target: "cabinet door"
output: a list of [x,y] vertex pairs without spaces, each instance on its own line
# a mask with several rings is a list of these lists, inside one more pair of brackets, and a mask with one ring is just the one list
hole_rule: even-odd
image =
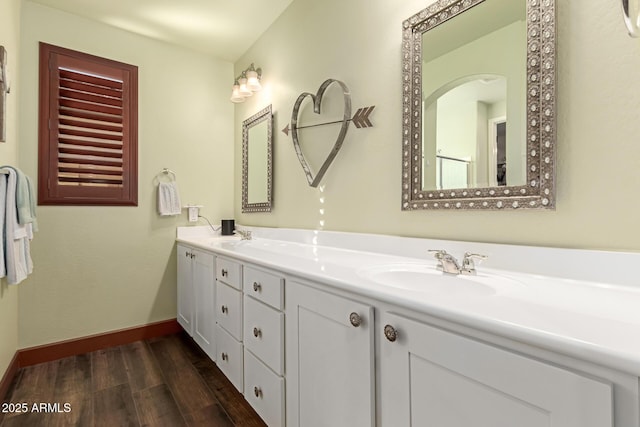
[[193,336],[193,314],[194,310],[193,289],[192,258],[192,249],[186,246],[178,245],[177,248],[177,321],[189,335]]
[[218,256],[217,261],[217,269],[216,278],[220,281],[225,283],[230,286],[239,290],[242,290],[242,268],[240,263],[230,259]]
[[215,341],[215,259],[212,254],[193,249],[193,283],[195,299],[194,303],[195,309],[193,328],[193,338],[208,355],[215,361],[216,354]]
[[[580,427],[612,427],[612,385],[564,369],[396,315],[383,312],[379,322],[381,389],[381,426],[496,427],[541,427],[545,426]],[[396,341],[389,341],[396,331]]]
[[245,347],[244,356],[244,397],[266,423],[270,427],[285,427],[284,410],[285,382],[283,378],[277,375],[249,351]]
[[243,307],[242,302],[242,293],[239,291],[219,281],[218,280],[216,287],[217,323],[233,336],[237,341],[242,341],[242,311]]
[[284,314],[250,297],[245,295],[244,300],[244,345],[264,362],[268,366],[279,375],[284,375]]
[[250,295],[254,298],[263,302],[281,311],[284,305],[283,298],[284,278],[277,274],[272,274],[260,269],[249,267],[245,265],[243,269],[243,288],[246,295]]
[[[311,288],[296,282],[290,282],[286,289],[286,353],[287,399],[286,410],[288,427],[342,426],[357,427],[374,425],[375,413],[374,408],[375,390],[374,383],[373,308],[355,301]],[[352,314],[356,327],[351,323]]]
[[230,334],[218,325],[216,327],[216,338],[218,355],[216,364],[241,394],[244,388],[243,379],[243,363],[244,355],[242,343],[233,338]]

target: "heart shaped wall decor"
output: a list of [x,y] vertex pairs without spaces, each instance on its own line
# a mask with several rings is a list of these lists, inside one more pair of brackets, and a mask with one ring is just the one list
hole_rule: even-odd
[[[327,79],[320,87],[315,95],[307,92],[302,93],[297,99],[294,105],[291,118],[291,129],[294,147],[299,160],[305,173],[308,182],[311,187],[317,187],[343,144],[349,125],[351,118],[351,99],[349,89],[343,82],[333,79]],[[298,126],[298,118],[300,107],[306,97],[310,97],[313,101],[313,112],[320,115],[323,95],[328,87],[334,83],[338,84],[342,88],[344,101],[344,112],[340,130],[333,147],[315,176],[311,170],[302,150],[299,143]]]

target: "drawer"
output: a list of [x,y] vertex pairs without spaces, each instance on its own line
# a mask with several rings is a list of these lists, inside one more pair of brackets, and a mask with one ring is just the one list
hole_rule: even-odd
[[241,264],[226,258],[218,256],[216,260],[216,276],[217,280],[221,281],[237,289],[242,290],[242,271]]
[[284,308],[283,299],[284,301],[284,278],[274,274],[255,268],[245,266],[244,271],[244,278],[243,280],[245,293],[267,304],[280,310]]
[[220,369],[238,390],[243,393],[243,348],[242,344],[236,340],[223,329],[219,326],[216,327],[217,353],[217,364]]
[[275,372],[280,375],[284,375],[284,313],[278,311],[250,297],[245,295],[244,300],[244,344],[250,350]]
[[245,348],[245,365],[244,394],[245,398],[265,422],[269,427],[277,427],[285,425],[284,411],[285,409],[285,384],[284,379],[273,372],[263,364],[249,351]]
[[216,282],[216,322],[239,341],[242,341],[242,293],[239,291],[221,282]]

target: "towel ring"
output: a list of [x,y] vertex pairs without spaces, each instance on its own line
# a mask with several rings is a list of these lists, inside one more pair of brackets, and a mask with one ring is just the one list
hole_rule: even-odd
[[163,174],[169,176],[171,176],[172,180],[175,180],[176,178],[176,173],[171,170],[167,168],[163,168],[162,173]]

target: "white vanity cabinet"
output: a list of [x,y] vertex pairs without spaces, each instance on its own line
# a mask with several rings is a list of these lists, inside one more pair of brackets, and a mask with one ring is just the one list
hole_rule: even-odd
[[373,308],[356,300],[343,297],[289,280],[286,289],[286,369],[287,401],[286,406],[288,427],[344,426],[357,427],[375,425],[374,328]]
[[243,317],[242,310],[242,264],[236,261],[225,257],[218,256],[216,260],[216,314],[217,364],[221,370],[240,392],[243,392],[243,374],[244,358],[242,340],[242,321]]
[[244,344],[245,348],[244,367],[244,397],[270,427],[285,427],[285,359],[284,355],[285,337],[285,315],[283,309],[285,279],[282,275],[265,269],[245,264],[243,269],[244,309]]
[[213,254],[183,245],[177,245],[177,252],[178,259],[177,268],[178,279],[177,284],[177,319],[180,324],[194,339],[198,344],[214,361],[216,360],[215,319],[215,258]]
[[[408,292],[383,286],[358,274],[363,264],[376,266],[385,259],[381,254],[368,261],[364,252],[355,254],[324,247],[322,251],[296,243],[261,241],[206,245],[184,239],[178,245],[178,322],[193,336],[270,427],[388,427],[421,426],[454,427],[640,427],[640,390],[638,354],[634,339],[635,294],[628,292],[629,306],[622,297],[608,295],[609,289],[590,287],[580,291],[578,283],[553,282],[551,287],[538,277],[526,279],[510,298],[508,293],[492,296],[461,295]],[[581,292],[584,298],[610,297],[622,313],[612,312],[609,319],[589,314],[587,298],[571,311],[536,300],[542,291],[554,296],[555,287],[572,286],[562,291]],[[397,259],[391,256],[386,262],[393,266]]]
[[195,310],[194,303],[193,270],[193,248],[179,244],[177,246],[177,321],[190,336],[193,336],[193,318]]
[[429,425],[447,427],[537,427],[544,426],[583,427],[613,427],[613,389],[611,384],[429,325],[396,314],[382,313],[379,320],[377,338],[381,340],[379,361],[381,398],[380,409],[383,426],[404,426]]

